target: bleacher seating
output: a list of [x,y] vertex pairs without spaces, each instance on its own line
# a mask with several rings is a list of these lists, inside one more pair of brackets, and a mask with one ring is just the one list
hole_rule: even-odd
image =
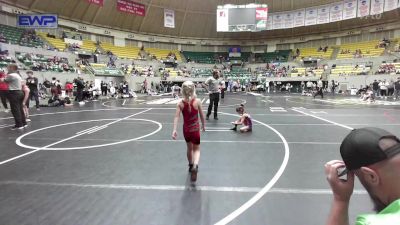
[[11,56],[7,55],[0,55],[0,68],[4,68],[8,66],[8,64],[14,63],[16,62]]
[[65,72],[73,72],[74,68],[73,67],[69,65],[68,60],[65,58],[60,58],[52,56],[46,56],[38,54],[26,53],[16,52],[16,58],[24,65],[26,69],[30,69],[36,71],[44,71]]
[[93,52],[95,51],[97,47],[96,48],[96,43],[90,40],[83,40],[82,43],[83,41],[83,45],[81,47],[82,50],[86,51]]
[[313,68],[297,67],[291,70],[290,75],[292,77],[299,77],[310,76],[314,76],[321,77],[322,73],[323,75],[324,70],[319,68],[317,69]]
[[250,70],[243,68],[237,68],[233,67],[232,70],[228,71],[223,71],[224,78],[227,80],[230,79],[237,80],[235,79],[240,79],[244,78],[247,79],[251,77],[251,72],[248,71]]
[[191,71],[191,75],[194,77],[209,77],[212,73],[212,69],[208,68],[193,68]]
[[336,67],[331,69],[331,75],[355,75],[368,74],[370,70],[370,67],[367,67],[363,65],[353,66],[355,65],[337,65]]
[[56,38],[48,37],[46,33],[40,32],[38,32],[38,34],[41,38],[45,40],[51,45],[55,48],[59,50],[60,51],[64,51],[66,47],[66,45],[62,39],[58,38]]
[[229,61],[239,61],[246,62],[248,61],[251,54],[251,52],[242,52],[240,57],[229,57],[229,55],[227,52],[196,52],[184,51],[183,54],[185,56],[186,60],[197,63],[204,64],[212,64],[219,63],[228,59],[229,58]]
[[115,55],[121,58],[132,59],[138,59],[139,57],[138,55],[140,51],[140,48],[138,47],[133,47],[129,46],[123,47],[114,46],[113,44],[107,43],[102,43],[100,46],[106,51],[110,51]]
[[166,59],[169,55],[171,53],[176,55],[177,61],[182,61],[182,59],[178,50],[168,50],[164,49],[150,48],[145,48],[144,50],[148,53],[154,56],[159,60]]
[[385,49],[384,48],[380,48],[378,47],[380,42],[379,40],[376,40],[372,41],[354,43],[342,44],[340,47],[339,52],[337,56],[337,59],[345,59],[357,57],[356,52],[357,50],[361,50],[361,55],[357,56],[360,57],[373,57],[382,55]]
[[314,48],[300,48],[300,58],[313,58],[330,59],[332,56],[334,48],[328,47],[326,52],[318,48],[312,47]]
[[261,53],[257,53],[255,54],[256,62],[262,62],[266,63],[267,62],[287,62],[290,54],[291,52],[291,50],[280,50],[273,52]]
[[186,60],[197,63],[204,64],[215,64],[216,60],[215,59],[215,53],[213,52],[194,52],[184,51],[183,54],[185,56]]
[[4,36],[6,44],[7,43],[8,43],[16,45],[20,45],[30,47],[39,47],[43,45],[43,42],[36,35],[35,31],[18,28],[0,24],[0,33]]
[[111,68],[106,66],[108,65],[104,64],[97,64],[93,63],[89,66],[95,75],[112,76],[117,76],[121,77],[124,76],[124,73],[120,70],[116,68]]
[[[55,48],[59,50],[60,51],[64,51],[67,46],[63,39],[59,38],[57,38],[47,37],[49,36],[45,33],[41,32],[40,31],[39,36],[45,40]],[[84,51],[93,52],[96,50],[96,43],[90,40],[84,40],[83,39],[82,44],[79,49],[75,49],[79,51],[80,50]]]
[[[127,74],[137,76],[154,76],[154,68],[150,67],[151,66],[137,65],[124,65],[122,68],[122,69],[126,75]],[[152,68],[151,70],[149,69]]]

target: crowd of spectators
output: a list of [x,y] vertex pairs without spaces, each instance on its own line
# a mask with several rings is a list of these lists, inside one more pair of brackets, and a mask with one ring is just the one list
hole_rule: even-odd
[[22,34],[20,42],[22,43],[35,42],[40,42],[41,40],[36,34],[34,30],[25,29]]
[[386,99],[389,97],[393,97],[393,99],[398,99],[400,92],[400,76],[396,81],[392,79],[390,80],[382,79],[384,80],[374,80],[366,89],[370,88],[373,92],[374,96],[380,97]]
[[69,65],[68,60],[69,59],[58,57],[59,56],[47,57],[43,56],[45,55],[30,53],[26,53],[20,58],[25,62],[31,62],[31,69],[34,71],[54,71],[73,72],[74,68]]
[[[255,70],[256,74],[258,74],[267,77],[287,77],[290,70],[290,66],[288,64],[287,68],[286,66],[280,66],[280,64],[271,63],[267,63],[265,67],[257,67]],[[292,69],[294,69],[293,67]]]
[[387,64],[382,64],[376,72],[375,74],[392,74],[397,73],[395,74],[400,74],[400,69],[396,69],[395,65],[391,63],[385,63]]

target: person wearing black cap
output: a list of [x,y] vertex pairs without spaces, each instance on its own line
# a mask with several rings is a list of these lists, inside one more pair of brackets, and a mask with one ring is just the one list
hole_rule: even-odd
[[[329,162],[325,164],[325,171],[328,181],[333,192],[333,201],[327,225],[349,225],[349,220],[348,211],[350,199],[354,186],[354,177],[357,176],[363,186],[364,186],[373,202],[375,210],[378,214],[368,214],[357,216],[356,225],[391,225],[400,224],[400,140],[392,134],[380,128],[362,128],[353,130],[344,139],[340,147],[340,151],[343,161],[335,160]],[[347,173],[347,179],[343,178]]]

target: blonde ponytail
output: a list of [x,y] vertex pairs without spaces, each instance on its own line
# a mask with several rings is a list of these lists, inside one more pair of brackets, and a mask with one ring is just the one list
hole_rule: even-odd
[[189,105],[189,112],[191,109],[190,102],[194,99],[196,98],[196,94],[195,87],[194,83],[191,81],[185,81],[182,85],[181,93],[184,99],[188,101]]

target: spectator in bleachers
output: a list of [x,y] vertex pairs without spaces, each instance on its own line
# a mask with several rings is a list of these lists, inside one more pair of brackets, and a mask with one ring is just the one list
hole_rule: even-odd
[[0,42],[3,43],[7,43],[7,40],[3,34],[4,33],[0,33]]
[[55,39],[56,37],[56,36],[49,33],[47,33],[46,37],[47,35],[47,37]]
[[380,42],[378,46],[380,48],[385,48],[389,46],[390,44],[390,40],[389,40],[385,38],[383,38]]
[[361,58],[362,56],[362,51],[359,49],[358,49],[355,51],[354,58]]

